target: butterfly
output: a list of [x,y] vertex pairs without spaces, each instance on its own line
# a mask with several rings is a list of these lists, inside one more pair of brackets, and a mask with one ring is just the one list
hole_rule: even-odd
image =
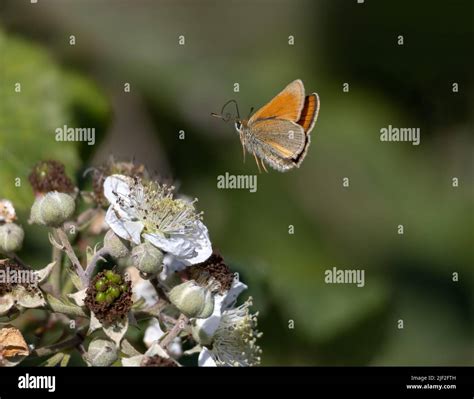
[[259,171],[261,171],[260,164],[267,173],[265,163],[274,169],[283,172],[290,170],[301,165],[307,153],[310,142],[310,135],[318,116],[320,105],[319,97],[316,92],[306,96],[303,82],[299,78],[289,84],[269,102],[246,119],[241,119],[236,100],[230,100],[224,105],[220,114],[210,114],[226,121],[231,119],[230,114],[223,115],[224,108],[230,103],[235,103],[238,117],[234,119],[235,127],[239,135],[242,146],[245,162],[245,150],[254,155]]

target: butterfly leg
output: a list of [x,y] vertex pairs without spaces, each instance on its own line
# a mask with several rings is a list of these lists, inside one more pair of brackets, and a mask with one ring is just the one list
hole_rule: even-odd
[[259,173],[261,173],[261,170],[260,165],[258,160],[258,156],[257,158],[255,151],[253,154],[256,162],[257,164],[257,168],[258,166]]
[[262,166],[266,173],[268,173],[268,171],[263,160],[260,161]]
[[245,163],[246,156],[245,145],[244,137],[242,133],[240,133],[240,140],[242,145],[243,157],[243,163]]

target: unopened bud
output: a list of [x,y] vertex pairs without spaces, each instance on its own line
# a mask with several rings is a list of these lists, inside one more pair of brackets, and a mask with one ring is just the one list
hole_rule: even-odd
[[121,258],[127,256],[129,253],[129,249],[126,241],[117,236],[110,228],[107,232],[104,238],[104,246],[113,258]]
[[209,289],[200,286],[193,280],[189,280],[171,289],[169,293],[169,299],[185,316],[192,318],[207,318],[213,313],[214,307],[214,298]]
[[58,192],[50,192],[42,196],[37,198],[32,206],[30,220],[33,223],[55,227],[61,226],[65,221],[71,217],[75,209],[75,201],[70,195]]
[[85,354],[85,358],[90,365],[96,367],[107,367],[113,364],[118,358],[118,353],[117,348],[114,343],[108,340],[98,339],[94,339],[89,345],[87,353]]
[[159,249],[148,242],[145,242],[133,248],[132,253],[132,257],[133,265],[141,272],[142,276],[146,277],[150,277],[157,274],[161,271],[164,256],[160,249]]
[[18,251],[21,247],[23,243],[24,237],[24,232],[22,228],[18,225],[14,223],[8,223],[6,224],[0,225],[0,251],[5,253],[14,252]]

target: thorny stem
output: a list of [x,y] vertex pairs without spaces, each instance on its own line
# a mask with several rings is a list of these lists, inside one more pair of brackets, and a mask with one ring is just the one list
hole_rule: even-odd
[[63,350],[72,348],[76,347],[82,343],[85,337],[79,332],[74,335],[74,336],[52,345],[36,349],[31,354],[39,357],[52,355]]
[[162,347],[166,349],[169,344],[173,341],[186,326],[189,320],[184,314],[181,314],[178,319],[176,323],[173,327],[163,339],[160,343]]
[[[53,245],[52,248],[52,261],[55,262],[55,266],[52,271],[50,279],[51,281],[52,290],[56,297],[60,295],[61,276],[62,266],[62,253],[60,249]],[[53,233],[54,235],[54,230]]]
[[85,272],[76,255],[69,241],[65,232],[60,228],[56,228],[55,231],[60,241],[64,251],[67,255],[81,280],[85,288],[88,284],[88,280],[86,276]]
[[104,257],[108,255],[109,255],[109,251],[104,247],[103,247],[95,253],[89,264],[87,266],[85,272],[85,276],[89,281],[96,267],[98,262]]

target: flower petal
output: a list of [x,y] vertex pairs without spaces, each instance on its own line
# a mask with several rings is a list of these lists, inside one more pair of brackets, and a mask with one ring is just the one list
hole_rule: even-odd
[[242,292],[248,288],[245,284],[236,279],[234,279],[231,286],[224,299],[222,305],[222,310],[229,308],[234,304],[238,297]]
[[[141,222],[135,221],[131,221],[127,215],[122,212],[115,210],[111,205],[106,214],[105,220],[106,222],[114,232],[116,234],[120,237],[126,240],[131,241],[136,244],[140,244],[141,240],[140,236],[144,226]],[[120,213],[120,218],[117,216],[116,212]]]
[[150,347],[165,334],[163,330],[161,328],[159,322],[156,318],[151,319],[151,320],[149,325],[145,331],[145,332],[143,340],[146,346]]
[[179,258],[188,257],[192,256],[194,252],[194,248],[191,241],[185,236],[178,235],[174,235],[170,237],[165,237],[162,235],[154,233],[148,233],[143,235],[143,237],[156,247],[166,252],[174,255]]
[[158,295],[155,288],[148,280],[144,280],[140,278],[137,283],[132,285],[132,290],[137,299],[141,299],[145,300],[145,304],[150,307],[154,305],[158,302]]
[[185,259],[184,262],[190,265],[201,263],[208,259],[212,253],[212,245],[209,236],[208,229],[201,221],[197,221],[197,226],[196,233],[193,239],[196,253],[193,257]]
[[144,238],[157,247],[164,251],[174,256],[185,265],[191,265],[203,262],[209,258],[212,253],[212,245],[210,241],[207,227],[201,222],[201,221],[197,221],[195,231],[193,235],[175,234],[169,237],[158,234],[149,233],[144,235]]
[[214,308],[213,312],[211,316],[205,319],[196,319],[196,325],[199,330],[201,330],[204,335],[210,338],[213,336],[219,325],[221,319],[222,311],[222,305],[225,299],[225,295],[217,294],[215,296],[215,301]]
[[104,195],[111,205],[118,205],[118,199],[129,196],[130,192],[130,185],[132,182],[132,178],[122,175],[115,174],[107,177],[104,182],[103,187],[104,191]]
[[167,349],[169,353],[172,357],[177,359],[178,358],[183,355],[183,350],[182,346],[181,339],[180,337],[176,337],[167,347]]
[[215,367],[217,366],[212,355],[211,350],[210,352],[208,348],[203,348],[199,355],[198,359],[198,363],[199,367]]

